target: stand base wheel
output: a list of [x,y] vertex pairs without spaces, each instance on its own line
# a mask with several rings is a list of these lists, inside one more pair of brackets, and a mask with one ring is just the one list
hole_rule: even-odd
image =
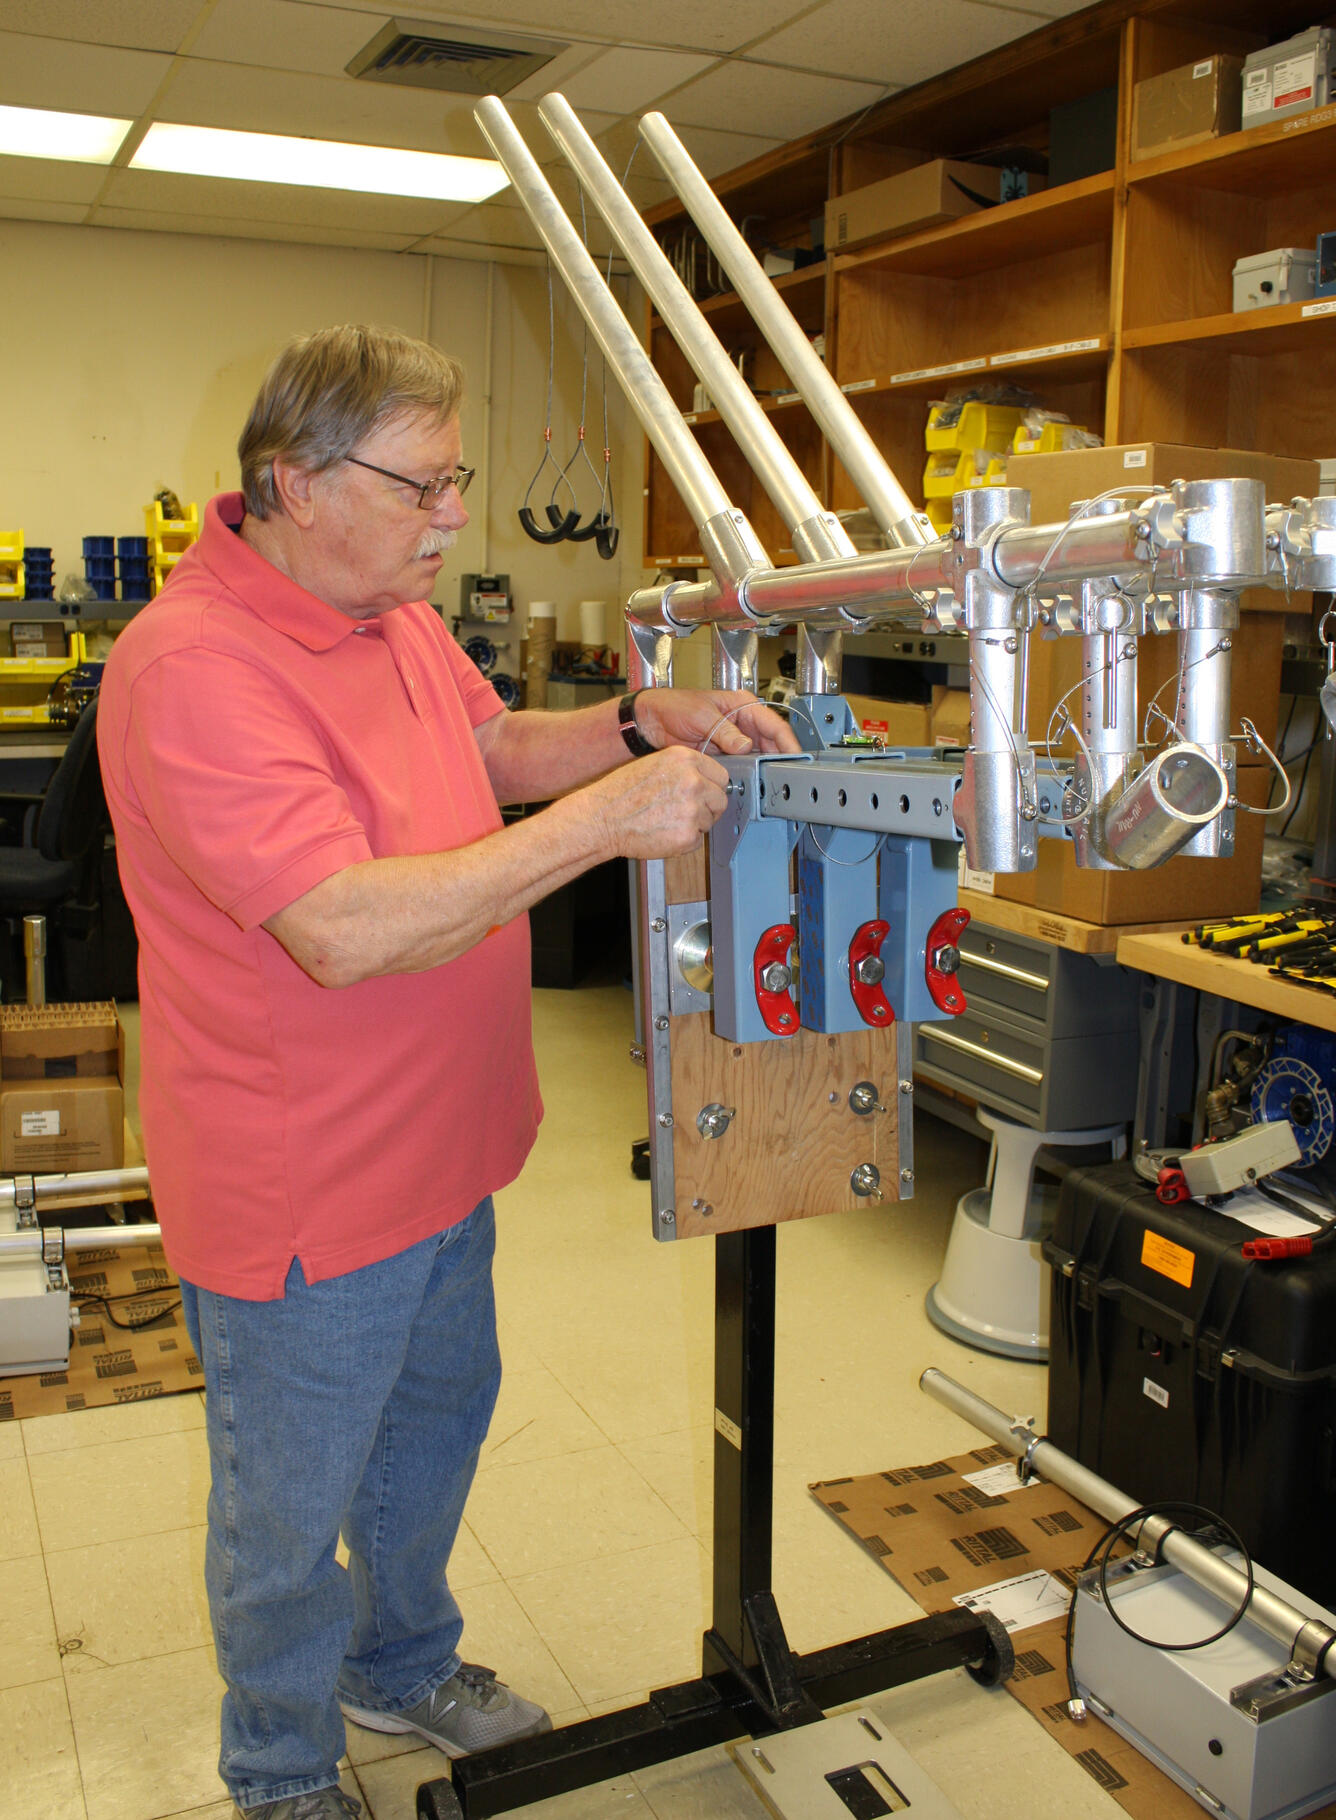
[[[983,1687],[996,1687],[1009,1680],[1015,1670],[1015,1652],[1011,1637],[999,1620],[990,1613],[983,1613],[982,1621],[990,1636],[990,1649],[979,1664],[967,1664],[967,1671],[974,1681]],[[425,1820],[435,1820],[435,1816],[427,1816]]]
[[419,1785],[416,1800],[417,1820],[464,1820],[464,1810],[450,1780],[443,1777]]

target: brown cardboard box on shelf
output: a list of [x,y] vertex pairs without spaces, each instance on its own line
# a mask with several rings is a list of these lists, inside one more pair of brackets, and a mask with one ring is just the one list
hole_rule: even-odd
[[833,198],[826,205],[826,251],[848,250],[882,237],[917,231],[977,211],[981,205],[974,197],[981,195],[994,202],[1000,194],[1001,171],[994,167],[936,159]]
[[933,719],[933,744],[939,746],[964,747],[970,743],[970,698],[967,690],[950,689],[945,691],[942,699],[935,709]]
[[123,1035],[114,1004],[107,1002],[30,1007],[25,1005],[0,1007],[0,1171],[50,1173],[121,1167],[124,1157]]
[[1242,58],[1225,54],[1217,54],[1143,80],[1135,86],[1133,103],[1132,160],[1144,160],[1171,150],[1191,146],[1240,129],[1242,101]]
[[[845,693],[856,723],[863,732],[882,739],[890,746],[926,747],[933,744],[933,703],[920,704],[891,701],[869,696]],[[934,697],[943,696],[947,693],[943,686],[935,685]]]
[[38,622],[13,622],[10,628],[11,655],[23,658],[38,658],[63,657],[68,653],[64,627],[57,623],[36,621]]
[[[993,875],[993,897],[1103,926],[1197,920],[1255,910],[1260,900],[1262,847],[1265,817],[1236,810],[1235,854],[1229,859],[1176,858],[1146,872],[1096,870],[1076,867],[1072,844],[1066,840],[1040,839],[1037,869],[1028,873]],[[1241,768],[1237,774],[1240,799],[1256,810],[1265,806],[1276,778],[1271,766]]]

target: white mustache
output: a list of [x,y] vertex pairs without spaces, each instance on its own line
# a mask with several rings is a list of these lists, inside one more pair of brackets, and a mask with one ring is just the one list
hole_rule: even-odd
[[453,547],[457,540],[457,532],[451,529],[429,529],[420,541],[414,553],[414,561],[443,553]]

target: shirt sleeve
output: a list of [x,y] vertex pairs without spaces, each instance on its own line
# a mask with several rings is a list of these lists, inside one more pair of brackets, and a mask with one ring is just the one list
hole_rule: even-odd
[[136,677],[125,730],[125,779],[137,807],[170,859],[214,906],[246,930],[258,925],[332,874],[372,856],[368,839],[331,770],[328,754],[314,726],[275,679],[235,657],[195,648],[161,657]]

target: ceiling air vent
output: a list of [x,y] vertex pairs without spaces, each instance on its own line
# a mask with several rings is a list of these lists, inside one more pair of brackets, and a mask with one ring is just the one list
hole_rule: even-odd
[[392,18],[345,67],[354,78],[476,95],[506,92],[537,72],[568,48],[565,43]]

